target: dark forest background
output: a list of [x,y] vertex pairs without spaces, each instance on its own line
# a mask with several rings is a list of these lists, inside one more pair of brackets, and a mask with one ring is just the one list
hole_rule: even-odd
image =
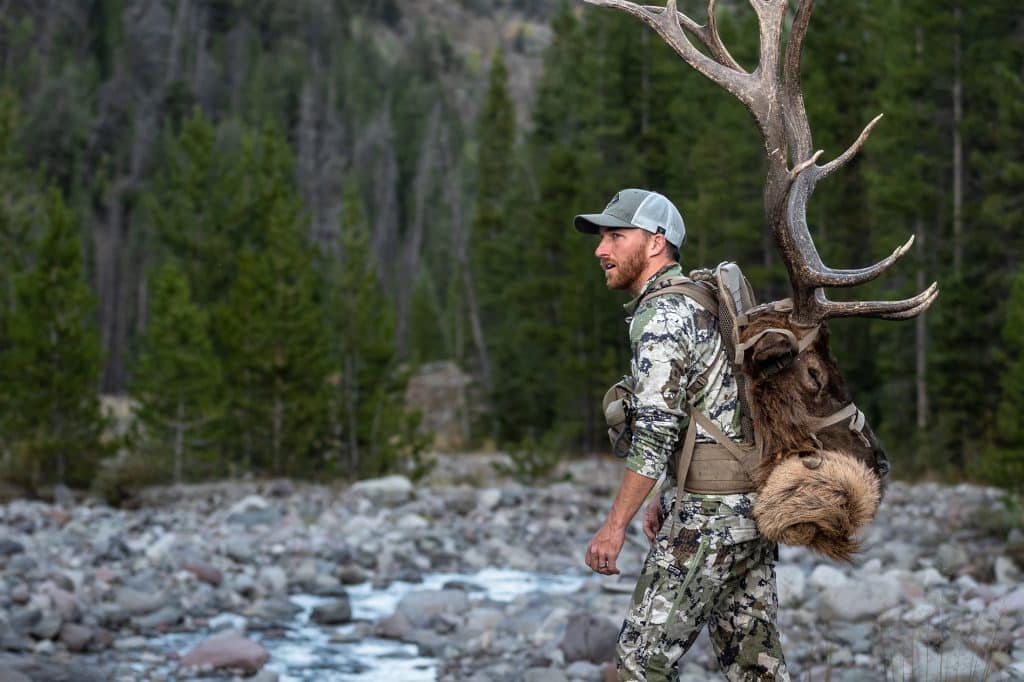
[[[742,105],[692,71],[648,29],[621,13],[555,0],[297,0],[290,2],[223,0],[2,0],[0,10],[0,461],[5,479],[20,486],[189,480],[240,474],[356,477],[421,468],[427,440],[403,398],[406,384],[427,362],[450,361],[470,375],[470,447],[504,447],[528,473],[559,456],[606,450],[599,398],[627,367],[621,295],[606,291],[588,239],[570,230],[574,213],[600,210],[618,188],[655,188],[677,201],[688,225],[683,268],[738,260],[764,299],[786,295],[785,277],[762,220],[760,140]],[[943,292],[929,313],[913,322],[834,321],[834,350],[861,406],[890,452],[896,477],[968,478],[1024,486],[1024,24],[1019,0],[818,0],[804,55],[804,91],[817,147],[832,159],[881,111],[886,115],[855,162],[817,188],[808,216],[824,261],[836,267],[866,266],[916,233],[915,249],[879,281],[846,294],[860,298],[901,298],[938,279]],[[722,3],[718,19],[727,44],[745,67],[754,67],[757,21],[744,3]],[[122,439],[111,440],[99,396],[131,396],[138,422]],[[683,2],[681,8],[702,19],[704,6]]]

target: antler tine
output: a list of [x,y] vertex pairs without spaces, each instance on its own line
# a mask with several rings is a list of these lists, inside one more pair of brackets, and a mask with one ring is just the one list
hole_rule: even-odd
[[896,320],[912,318],[928,309],[938,295],[938,282],[933,282],[928,288],[912,298],[896,301],[861,301],[839,302],[829,301],[820,289],[815,292],[815,303],[819,310],[819,320],[842,317],[874,317],[891,320]]
[[[589,4],[621,10],[642,20],[652,28],[693,68],[735,96],[748,107],[752,105],[754,85],[752,77],[739,66],[717,38],[717,30],[711,31],[697,23],[691,18],[677,10],[677,0],[667,0],[665,7],[636,4],[627,0],[584,0]],[[684,27],[699,38],[713,56],[709,57],[696,49],[684,31]]]
[[834,269],[823,266],[820,271],[811,272],[809,280],[812,285],[820,287],[851,287],[874,280],[908,252],[915,240],[915,236],[911,235],[907,242],[897,248],[888,256],[874,265],[868,267],[855,269]]
[[853,144],[841,155],[825,165],[820,167],[820,178],[826,177],[846,164],[863,146],[875,125],[883,118],[884,114],[880,113],[867,124]]
[[783,67],[783,93],[789,113],[787,131],[789,135],[789,143],[795,158],[807,157],[813,147],[810,128],[801,90],[800,67],[804,43],[813,7],[814,0],[801,0],[792,24],[786,49]]
[[717,22],[715,14],[716,0],[708,0],[707,21],[706,26],[695,32],[714,57],[722,64],[741,72],[746,72],[735,60],[722,42],[717,26]]

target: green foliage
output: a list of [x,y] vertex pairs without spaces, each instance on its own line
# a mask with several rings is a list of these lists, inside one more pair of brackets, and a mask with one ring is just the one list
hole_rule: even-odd
[[170,462],[165,459],[155,459],[145,454],[124,452],[101,462],[90,487],[93,492],[110,505],[117,506],[131,502],[134,497],[146,487],[164,484],[173,477],[173,470],[169,468]]
[[[235,257],[250,229],[239,212],[248,210],[244,201],[251,197],[247,192],[243,197],[243,177],[253,169],[244,167],[238,153],[232,154],[216,143],[216,132],[212,123],[198,109],[183,125],[179,135],[164,137],[165,160],[145,201],[157,235],[165,250],[181,264],[194,299],[200,306],[218,302],[235,274]],[[251,143],[246,158],[251,166],[252,149]]]
[[[763,153],[753,121],[734,99],[691,69],[647,27],[618,11],[542,0],[461,3],[516,19],[550,16],[552,29],[537,90],[518,100],[545,31],[506,33],[493,57],[415,22],[417,12],[394,0],[280,3],[213,2],[200,13],[206,20],[173,24],[180,2],[156,13],[130,12],[124,0],[104,0],[53,10],[15,2],[0,23],[0,41],[15,58],[0,63],[0,351],[4,375],[25,385],[45,315],[71,309],[83,332],[60,347],[73,376],[92,372],[100,353],[89,345],[97,317],[109,352],[105,376],[126,376],[120,362],[133,367],[148,437],[137,457],[172,471],[174,409],[155,387],[166,383],[194,396],[196,419],[210,424],[187,432],[185,476],[228,469],[298,473],[329,470],[359,477],[413,465],[422,441],[401,405],[405,379],[416,363],[452,359],[478,379],[489,413],[476,428],[523,453],[523,474],[543,470],[544,453],[604,450],[600,394],[627,367],[620,295],[607,291],[592,254],[593,241],[571,230],[573,214],[598,210],[616,190],[632,185],[660,190],[677,202],[687,222],[686,268],[740,261],[762,299],[785,296],[787,286],[762,218]],[[879,111],[887,114],[859,156],[816,189],[807,219],[827,266],[862,267],[916,232],[917,247],[885,276],[849,294],[864,299],[903,297],[936,278],[943,294],[921,324],[841,320],[831,325],[834,348],[857,400],[887,444],[897,472],[961,471],[1006,484],[1020,452],[1020,331],[1010,293],[1024,258],[1024,47],[1018,2],[948,3],[817,0],[801,73],[816,148],[834,159]],[[36,281],[45,245],[40,235],[56,214],[38,187],[57,185],[82,218],[85,258],[45,292]],[[39,444],[58,435],[22,409],[18,386],[0,396],[0,419],[6,460],[42,482],[56,466],[57,454]],[[749,6],[718,3],[718,26],[732,54],[748,70],[757,65],[755,18]],[[964,235],[953,238],[953,131],[964,139]],[[142,283],[150,264],[169,262],[182,273],[148,289]],[[218,420],[212,388],[219,363],[228,411]],[[962,84],[963,116],[955,120],[953,86]],[[320,253],[311,250],[305,211],[312,216]],[[104,298],[96,311],[86,281],[96,282]],[[178,51],[153,47],[170,36]]]
[[369,229],[355,182],[347,184],[341,221],[340,255],[327,264],[324,285],[324,313],[330,333],[328,351],[333,369],[328,389],[328,416],[329,450],[336,459],[339,472],[353,477],[372,476],[395,470],[406,456],[422,449],[415,436],[417,419],[404,411],[403,396],[408,374],[397,368],[394,343],[395,315],[394,308],[378,278],[369,243]]
[[1024,270],[1019,270],[1007,306],[1007,315],[1002,331],[1004,346],[1001,355],[1001,367],[994,437],[989,445],[972,464],[972,473],[986,481],[1024,494],[1024,420],[1021,416],[1021,407],[1024,403]]
[[510,465],[498,460],[491,463],[494,470],[501,475],[510,476],[525,484],[532,484],[545,480],[551,480],[553,473],[563,457],[559,444],[566,439],[551,431],[540,439],[528,436],[509,450]]
[[82,263],[81,244],[74,216],[55,190],[48,199],[45,230],[37,248],[35,265],[14,280],[14,307],[9,311],[7,325],[10,344],[0,357],[0,382],[4,385],[10,410],[5,413],[2,424],[4,449],[20,451],[24,460],[23,476],[33,487],[55,481],[81,485],[88,482],[102,448],[99,439],[102,425],[97,394],[100,366],[99,334],[94,321],[95,299],[85,280]]
[[317,440],[322,428],[326,374],[326,341],[322,333],[322,317],[314,298],[314,277],[308,248],[304,248],[295,232],[296,223],[286,221],[272,223],[267,247],[260,251],[247,247],[239,257],[238,274],[214,319],[223,352],[226,412],[221,442],[225,452],[244,471],[253,469],[277,475],[309,473],[317,469]]
[[223,366],[226,410],[220,442],[227,457],[244,471],[253,469],[278,475],[308,473],[318,469],[325,400],[324,391],[328,374],[327,347],[321,311],[316,301],[316,281],[311,247],[303,240],[304,218],[290,178],[290,149],[271,128],[265,128],[260,135],[246,138],[239,202],[246,233],[237,262],[237,273],[213,318]]
[[222,391],[222,375],[220,361],[214,352],[209,327],[209,315],[193,302],[187,280],[182,270],[170,260],[156,273],[152,285],[151,319],[142,340],[142,348],[137,359],[131,387],[132,394],[139,403],[138,420],[143,430],[138,446],[147,456],[162,464],[161,469],[170,471],[175,482],[181,482],[185,476],[196,479],[195,472],[203,470],[193,458],[202,452],[209,461],[210,440],[216,420],[220,415],[220,395]]

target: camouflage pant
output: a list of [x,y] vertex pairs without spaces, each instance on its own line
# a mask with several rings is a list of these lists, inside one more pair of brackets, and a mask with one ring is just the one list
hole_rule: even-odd
[[[730,681],[789,681],[776,625],[777,602],[774,565],[776,545],[760,537],[750,516],[754,495],[703,496],[686,494],[676,519],[668,518],[647,557],[618,640],[617,659],[620,680],[676,680],[679,663],[706,623],[721,669]],[[667,493],[662,508],[672,499]]]

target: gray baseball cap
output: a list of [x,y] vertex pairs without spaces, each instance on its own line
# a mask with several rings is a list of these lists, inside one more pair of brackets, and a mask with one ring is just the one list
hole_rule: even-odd
[[598,234],[601,228],[640,228],[656,234],[665,234],[666,241],[678,248],[685,242],[685,226],[682,217],[672,202],[659,193],[641,189],[623,189],[614,196],[602,213],[577,215],[574,220],[575,228],[580,232]]

